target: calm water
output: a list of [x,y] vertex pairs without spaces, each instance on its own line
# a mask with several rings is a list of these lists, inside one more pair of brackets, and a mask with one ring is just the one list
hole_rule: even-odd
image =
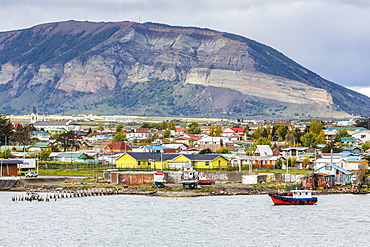
[[369,246],[370,218],[368,208],[370,204],[370,195],[333,195],[319,196],[318,205],[286,206],[272,206],[269,196],[230,196],[187,198],[166,198],[125,195],[77,198],[68,198],[47,202],[11,202],[12,192],[0,192],[1,218],[0,246],[310,246],[314,245],[325,246]]

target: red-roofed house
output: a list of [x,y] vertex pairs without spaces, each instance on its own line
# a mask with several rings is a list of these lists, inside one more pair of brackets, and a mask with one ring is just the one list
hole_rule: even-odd
[[176,135],[182,135],[189,129],[186,127],[175,127],[175,133],[171,133],[171,134]]
[[231,136],[237,134],[243,134],[245,130],[245,128],[228,128],[222,131],[223,134],[221,135],[226,136]]
[[132,150],[130,146],[125,143],[121,141],[118,141],[111,144],[105,146],[104,148],[104,152],[112,152],[116,153],[125,152],[131,152]]

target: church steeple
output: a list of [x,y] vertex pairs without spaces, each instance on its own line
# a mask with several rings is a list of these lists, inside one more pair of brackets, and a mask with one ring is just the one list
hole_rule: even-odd
[[37,111],[35,107],[36,106],[33,106],[33,110],[31,114],[31,117],[30,124],[32,124],[38,121],[38,116]]

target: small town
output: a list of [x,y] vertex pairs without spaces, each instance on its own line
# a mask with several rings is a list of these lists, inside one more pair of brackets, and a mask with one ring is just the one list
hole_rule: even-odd
[[329,193],[367,193],[369,182],[367,178],[370,147],[370,129],[363,127],[369,125],[368,118],[362,118],[339,121],[321,121],[315,120],[299,121],[257,121],[238,119],[234,121],[217,119],[181,120],[144,120],[139,118],[94,116],[54,117],[39,116],[35,107],[33,112],[22,119],[1,115],[1,176],[0,185],[2,190],[27,191],[55,191],[55,189],[75,189],[99,187],[115,187],[123,193],[169,196],[184,196],[257,194],[298,189]]

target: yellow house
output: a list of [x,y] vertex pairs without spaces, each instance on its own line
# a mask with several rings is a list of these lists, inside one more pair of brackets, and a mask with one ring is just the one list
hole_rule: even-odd
[[152,170],[175,169],[180,169],[184,166],[190,165],[197,169],[226,169],[228,165],[228,160],[223,156],[219,154],[188,154],[168,153],[170,154],[163,153],[133,152],[129,152],[124,154],[116,160],[116,167],[118,168],[130,170]]
[[178,153],[170,154],[153,153],[147,152],[130,152],[124,154],[116,160],[116,167],[121,169],[144,170],[159,170],[168,169],[168,162],[180,154],[176,154]]
[[228,165],[228,160],[223,156],[219,154],[182,154],[177,157],[172,160],[172,161],[177,162],[189,162],[194,168],[195,169],[226,169]]

